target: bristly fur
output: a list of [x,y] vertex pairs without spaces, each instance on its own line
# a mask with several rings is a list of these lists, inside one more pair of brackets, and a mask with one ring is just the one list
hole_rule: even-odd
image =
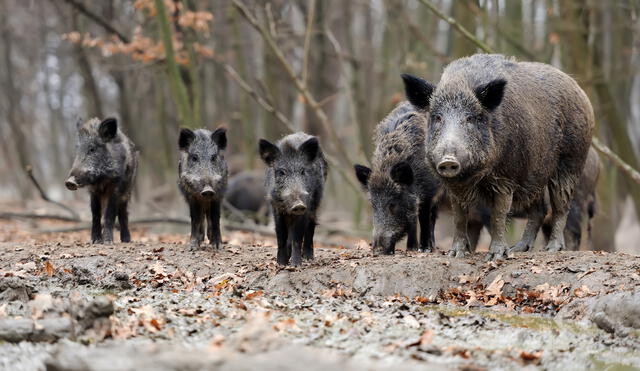
[[[407,102],[402,102],[377,125],[374,138],[375,148],[372,159],[372,167],[365,186],[374,211],[374,249],[389,254],[393,253],[398,240],[409,234],[407,245],[409,249],[418,249],[416,238],[417,218],[420,219],[421,232],[420,249],[430,251],[433,247],[433,226],[435,222],[436,204],[435,198],[439,188],[439,182],[431,173],[425,161],[426,154],[424,147],[426,121],[424,115],[416,111],[414,107]],[[394,179],[394,169],[405,163],[409,165],[411,172],[406,178],[412,180],[410,185],[404,184],[402,180]],[[358,168],[363,169],[359,164],[355,169],[358,175]],[[360,173],[359,178],[365,176]]]
[[294,266],[301,265],[303,257],[307,259],[313,259],[313,238],[317,220],[317,213],[322,197],[328,169],[327,163],[317,138],[302,132],[298,132],[287,136],[278,141],[275,145],[263,139],[259,143],[259,151],[261,157],[267,166],[265,174],[265,186],[268,199],[272,207],[278,244],[277,262],[282,265],[289,264],[290,259]]
[[479,202],[485,202],[492,210],[492,240],[488,259],[502,258],[507,250],[504,225],[508,211],[528,213],[529,221],[522,239],[511,251],[528,251],[532,246],[543,217],[543,193],[548,188],[553,212],[553,232],[546,250],[555,251],[565,248],[563,233],[574,188],[582,172],[589,148],[594,125],[594,114],[587,95],[572,78],[552,66],[540,63],[522,62],[499,55],[480,54],[456,60],[446,67],[439,83],[429,99],[429,119],[426,145],[428,162],[436,174],[440,166],[456,165],[454,174],[442,168],[441,179],[458,212],[454,213],[457,226],[452,250],[455,256],[464,256],[468,243],[464,226],[464,212]]
[[225,128],[219,128],[212,132],[206,129],[198,129],[194,131],[182,128],[178,142],[180,153],[178,168],[178,185],[180,190],[189,206],[191,219],[191,233],[190,244],[192,249],[197,249],[204,240],[204,230],[205,218],[207,226],[206,230],[210,245],[217,250],[222,242],[220,228],[220,214],[221,204],[227,186],[228,176],[228,171],[225,153],[227,141]]
[[[130,235],[128,227],[128,206],[138,166],[138,154],[134,144],[121,130],[115,119],[108,118],[102,121],[97,118],[93,118],[84,122],[79,121],[77,126],[78,134],[76,155],[68,180],[74,179],[78,186],[88,186],[91,198],[92,220],[92,242],[97,243],[102,242],[111,243],[113,239],[113,225],[117,216],[121,229],[121,241],[130,242]],[[101,125],[109,123],[108,138],[101,134]],[[104,213],[104,231],[102,227],[102,217]]]

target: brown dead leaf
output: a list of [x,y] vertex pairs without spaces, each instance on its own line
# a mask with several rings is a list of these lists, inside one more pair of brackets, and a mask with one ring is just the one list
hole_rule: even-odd
[[539,363],[541,357],[543,352],[541,351],[533,353],[530,353],[525,351],[521,351],[519,356],[521,360],[525,363]]
[[543,269],[537,266],[533,266],[532,268],[531,266],[531,272],[535,274],[542,273]]
[[591,267],[586,271],[576,277],[577,279],[578,281],[587,275],[592,273],[595,272],[595,268]]
[[479,280],[480,276],[475,276],[467,275],[461,274],[463,275],[459,275],[458,278],[460,284],[471,283],[477,282]]
[[369,244],[364,240],[360,240],[355,244],[355,248],[359,250],[366,250],[370,249]]
[[503,288],[505,282],[502,279],[502,274],[498,274],[487,288],[486,291],[485,289],[487,295],[500,296],[501,296],[502,292],[502,286]]
[[245,294],[245,298],[248,300],[250,300],[260,296],[263,295],[263,291],[262,290],[259,290],[255,291],[250,291]]
[[55,272],[54,268],[52,264],[49,260],[46,260],[44,266],[44,270],[50,278],[51,277],[53,276]]
[[574,292],[573,292],[576,297],[581,298],[588,296],[594,296],[598,293],[596,292],[590,291],[590,290],[586,285],[582,285],[581,287],[574,289]]

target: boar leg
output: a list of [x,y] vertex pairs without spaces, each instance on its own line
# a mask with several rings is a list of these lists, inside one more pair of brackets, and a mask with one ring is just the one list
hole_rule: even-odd
[[93,243],[102,243],[102,228],[101,224],[102,214],[102,206],[100,196],[94,193],[91,193],[90,198],[90,203],[92,215],[91,241]]
[[545,214],[544,202],[543,198],[539,201],[534,203],[527,212],[528,216],[528,220],[521,240],[509,250],[510,253],[515,252],[525,252],[530,251],[533,249],[537,235],[543,223]]
[[127,211],[128,204],[128,200],[119,202],[118,211],[118,219],[120,227],[121,242],[131,242],[131,237],[130,232],[128,226],[128,209]]
[[113,230],[117,213],[117,198],[116,194],[112,194],[107,198],[106,207],[104,220],[103,241],[104,243],[109,244],[113,243]]
[[291,249],[291,259],[293,267],[298,267],[302,265],[302,248],[303,238],[305,234],[307,226],[307,217],[296,217],[290,225],[289,236],[289,245]]
[[476,250],[479,239],[483,226],[482,222],[476,221],[469,221],[467,226],[469,245],[471,253],[476,251]]
[[511,207],[513,195],[512,193],[506,194],[502,194],[496,193],[494,197],[493,207],[491,211],[491,228],[490,232],[491,236],[491,242],[489,252],[484,260],[494,260],[506,257],[508,246],[506,239],[506,227],[507,215]]
[[189,203],[190,209],[191,223],[191,227],[190,248],[193,250],[199,249],[201,243],[204,239],[204,214],[202,206],[198,201],[194,200],[190,200]]
[[467,228],[468,210],[456,202],[452,200],[452,205],[454,217],[454,222],[455,228],[452,248],[449,253],[449,256],[456,257],[463,257],[470,252],[469,247],[469,243],[467,233]]
[[549,183],[549,193],[551,201],[552,212],[551,229],[550,239],[546,247],[546,251],[560,251],[565,249],[564,232],[569,212],[569,204],[573,191],[574,179],[567,175],[558,179],[552,179]]
[[280,265],[287,265],[289,260],[289,256],[287,252],[288,236],[288,232],[285,217],[277,212],[274,211],[274,218],[276,234],[278,246],[277,255],[277,263]]
[[207,235],[211,246],[217,250],[219,249],[221,243],[220,220],[220,201],[216,200],[212,200],[210,208],[207,214]]
[[417,218],[413,219],[415,220],[410,221],[410,223],[408,227],[407,238],[407,251],[414,251],[418,250],[417,231]]
[[314,256],[313,244],[313,240],[316,224],[315,218],[309,218],[306,228],[303,245],[303,259],[313,260]]
[[437,212],[437,206],[432,206],[430,201],[426,201],[421,204],[419,208],[419,216],[418,216],[420,227],[420,252],[432,252],[435,245],[434,229]]

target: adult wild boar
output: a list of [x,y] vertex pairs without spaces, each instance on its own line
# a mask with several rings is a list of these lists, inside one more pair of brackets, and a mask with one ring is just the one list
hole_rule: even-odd
[[317,138],[302,132],[287,135],[279,141],[275,145],[262,138],[259,142],[259,155],[268,167],[265,174],[265,184],[267,195],[272,207],[275,225],[278,246],[277,259],[278,264],[288,265],[290,258],[293,266],[301,266],[302,258],[313,259],[313,238],[317,221],[317,210],[322,198],[324,185],[326,180],[328,167]]
[[180,131],[179,138],[179,145],[180,155],[178,167],[178,182],[179,188],[189,206],[191,221],[191,230],[190,245],[191,249],[198,249],[204,238],[204,222],[206,217],[207,225],[207,236],[211,247],[218,249],[221,243],[220,220],[220,209],[227,183],[228,170],[224,154],[227,143],[226,128],[219,128],[212,132],[205,129],[199,129],[194,131],[185,128]]
[[520,62],[497,55],[480,54],[456,60],[446,67],[437,87],[419,78],[404,74],[405,88],[409,101],[420,109],[428,110],[427,160],[444,185],[453,202],[455,231],[451,255],[463,256],[470,250],[466,228],[467,211],[478,201],[486,202],[491,210],[491,241],[488,259],[496,259],[505,256],[508,250],[504,227],[509,210],[524,211],[529,218],[522,240],[514,247],[515,251],[531,247],[544,218],[544,190],[548,188],[552,213],[550,240],[545,248],[550,252],[565,249],[564,231],[574,187],[581,174],[589,148],[594,124],[594,114],[587,96],[572,78],[551,66],[539,63]]
[[[91,243],[113,243],[113,231],[116,215],[119,219],[121,242],[130,242],[131,238],[128,226],[128,206],[138,165],[138,154],[134,145],[118,127],[117,119],[109,118],[101,121],[95,117],[85,122],[77,121],[78,138],[76,144],[76,155],[69,176],[65,182],[65,186],[70,190],[74,191],[87,185],[90,193],[90,203],[92,215]],[[102,219],[104,213],[104,230],[102,226]]]
[[[407,250],[432,251],[434,246],[434,228],[437,211],[436,203],[434,199],[439,189],[439,182],[432,174],[425,160],[425,132],[426,118],[407,102],[401,103],[377,125],[374,141],[376,146],[373,156],[371,169],[357,163],[354,167],[356,176],[367,193],[373,209],[373,254],[394,254],[396,242],[407,235]],[[417,241],[417,230],[418,220],[421,228],[420,241]]]

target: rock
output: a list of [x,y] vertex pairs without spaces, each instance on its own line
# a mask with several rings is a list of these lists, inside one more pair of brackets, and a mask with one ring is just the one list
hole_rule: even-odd
[[18,277],[0,277],[0,302],[7,302],[16,300],[24,302],[28,302],[32,298],[35,291],[33,285],[29,284],[26,279]]

